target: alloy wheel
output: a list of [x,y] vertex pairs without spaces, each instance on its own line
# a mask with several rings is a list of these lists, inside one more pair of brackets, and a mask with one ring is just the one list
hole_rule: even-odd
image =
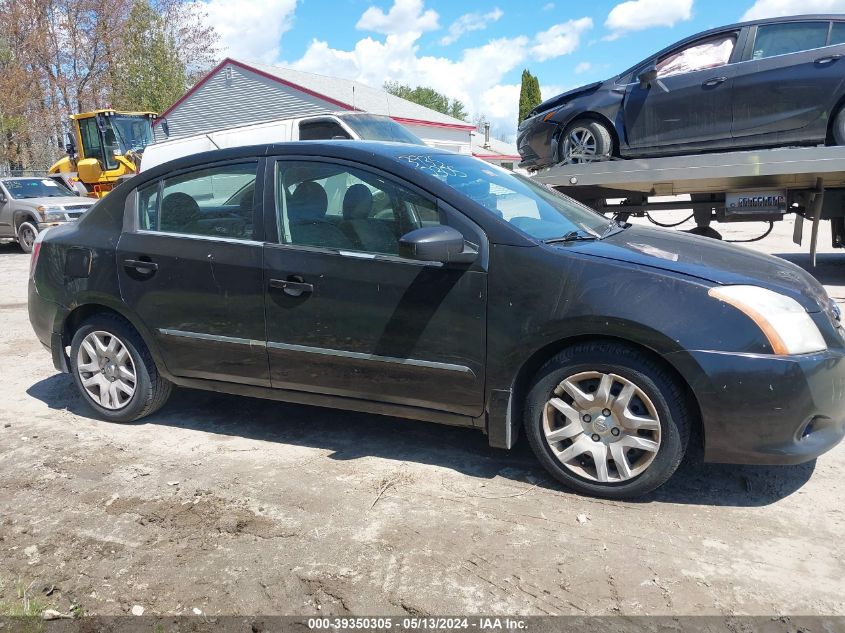
[[105,409],[116,410],[125,407],[131,400],[136,390],[137,380],[135,366],[127,346],[115,335],[105,331],[95,331],[88,334],[83,340],[78,350],[76,362],[78,375],[82,385],[91,399]]
[[563,141],[562,162],[566,164],[574,164],[591,163],[598,159],[597,149],[598,143],[596,138],[592,131],[586,127],[576,126],[569,131]]
[[661,445],[661,424],[655,406],[644,390],[630,380],[616,374],[589,371],[575,374],[560,382],[544,408],[542,424],[543,436],[552,453],[564,468],[587,480],[602,483],[615,483],[627,481],[640,475],[653,463]]
[[19,229],[18,238],[24,248],[28,251],[32,249],[37,237],[37,234],[33,227],[28,223],[24,223]]

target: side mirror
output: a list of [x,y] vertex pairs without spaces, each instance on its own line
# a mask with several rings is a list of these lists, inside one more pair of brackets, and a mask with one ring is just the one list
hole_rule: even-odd
[[452,227],[440,225],[439,226],[425,227],[411,231],[400,238],[399,245],[399,254],[404,257],[420,261],[469,264],[475,260],[478,254],[477,249],[466,243],[462,234]]
[[8,199],[5,193],[0,192],[0,204],[4,204],[8,202]]
[[653,82],[657,79],[658,73],[656,66],[652,65],[643,71],[638,75],[639,84],[642,89],[648,88],[651,84]]

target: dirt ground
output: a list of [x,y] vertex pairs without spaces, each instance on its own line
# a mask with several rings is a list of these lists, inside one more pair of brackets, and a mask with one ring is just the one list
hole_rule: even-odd
[[[842,537],[845,532],[845,444],[810,464],[787,468],[704,465],[695,453],[664,488],[637,503],[610,502],[577,496],[548,480],[523,441],[511,452],[490,449],[480,432],[395,419],[178,389],[164,410],[138,424],[120,425],[96,420],[77,394],[68,376],[57,373],[29,327],[26,305],[27,258],[11,243],[0,247],[0,613],[53,609],[103,615],[138,613],[155,614],[619,614],[845,614]],[[832,253],[826,232],[816,273],[836,298],[845,303],[845,253]],[[781,223],[774,235],[752,246],[808,266],[806,250],[790,244],[791,223]],[[758,226],[727,230],[726,236],[752,236]]]

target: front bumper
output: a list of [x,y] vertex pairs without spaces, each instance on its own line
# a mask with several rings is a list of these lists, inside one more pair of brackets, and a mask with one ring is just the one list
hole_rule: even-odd
[[834,447],[845,437],[845,354],[829,350],[821,353],[785,357],[704,351],[679,352],[666,356],[687,378],[700,406],[705,438],[705,460],[712,462],[754,464],[796,464],[811,460]]

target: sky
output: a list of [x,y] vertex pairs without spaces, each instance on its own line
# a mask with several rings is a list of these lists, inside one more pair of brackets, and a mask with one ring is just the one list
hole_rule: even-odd
[[274,64],[311,72],[353,79],[377,88],[389,80],[416,86],[429,86],[464,103],[471,120],[482,114],[490,122],[494,135],[513,139],[516,130],[521,71],[526,68],[538,76],[544,99],[581,85],[611,77],[678,40],[701,31],[747,19],[807,13],[845,13],[845,0],[510,0],[198,0],[221,39],[221,54],[238,60]]

